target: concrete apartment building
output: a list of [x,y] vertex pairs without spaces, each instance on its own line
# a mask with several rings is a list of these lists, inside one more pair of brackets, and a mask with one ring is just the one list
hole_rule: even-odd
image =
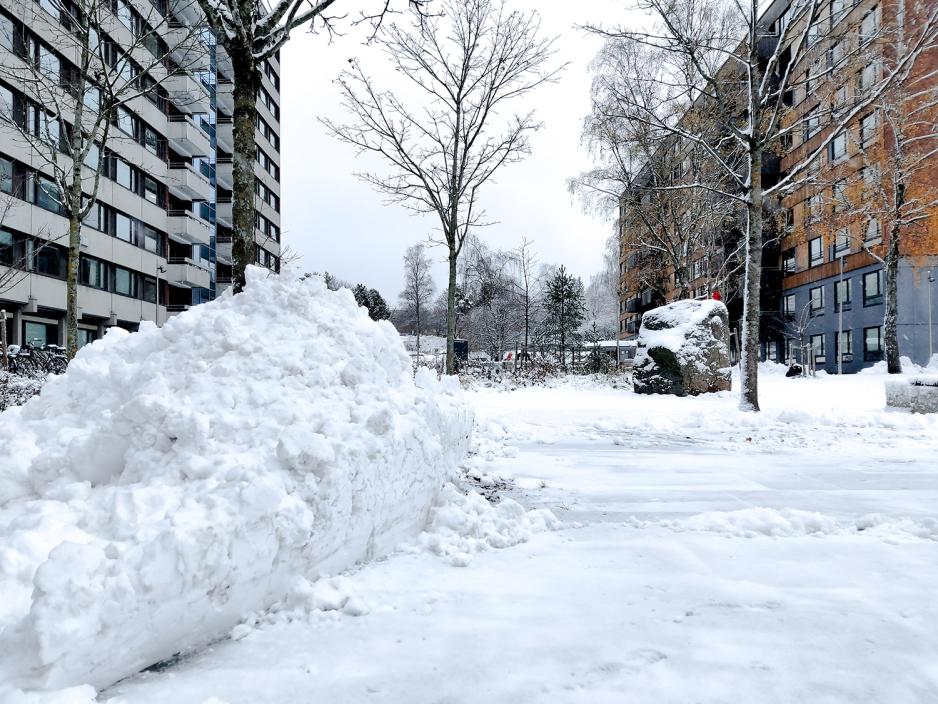
[[[812,169],[811,182],[789,191],[773,208],[771,223],[778,235],[765,237],[761,339],[763,358],[781,362],[796,360],[836,373],[839,353],[843,372],[854,372],[883,358],[884,277],[882,260],[889,234],[888,207],[892,197],[890,170],[894,150],[879,107],[870,107],[838,134]],[[778,179],[830,135],[832,116],[852,105],[886,71],[901,28],[911,37],[917,16],[929,5],[925,0],[908,0],[904,6],[876,0],[832,0],[823,6],[817,28],[809,33],[811,47],[793,69],[797,84],[788,101],[791,109],[787,124],[803,124],[784,145],[783,153],[764,166],[763,179]],[[938,266],[938,209],[932,208],[904,235],[898,282],[900,353],[922,364],[937,347],[930,340],[935,271]],[[679,297],[673,268],[664,270],[659,287],[647,284],[651,278],[642,266],[648,254],[626,244],[621,254],[620,337],[626,339],[637,334],[643,311]],[[741,316],[741,303],[731,283],[715,281],[713,275],[721,260],[720,250],[697,252],[689,286],[692,297],[707,297],[717,288],[728,303],[732,327]],[[931,155],[914,176],[910,197],[925,202],[938,198],[938,155]],[[938,83],[938,52],[923,54],[912,77],[917,93]],[[789,2],[775,2],[762,16],[770,39],[783,22],[805,22],[803,17],[789,17]],[[624,244],[632,223],[621,217]],[[897,7],[905,7],[905,23],[897,21]],[[764,42],[766,54],[775,49],[771,41]]]
[[[202,25],[202,16],[193,0],[110,0],[116,22],[109,25],[107,38],[119,47],[133,44],[134,33],[146,29],[154,38],[154,55],[164,59],[169,77],[155,89],[118,109],[108,142],[95,205],[83,224],[79,282],[80,343],[98,339],[110,325],[135,330],[141,321],[165,322],[168,317],[220,295],[231,284],[231,226],[233,75],[231,62],[208,30],[193,31]],[[8,312],[7,335],[10,344],[65,344],[67,222],[57,201],[42,184],[51,182],[45,164],[11,120],[22,120],[23,110],[50,111],[50,105],[37,105],[27,81],[11,80],[9,70],[0,75],[0,106],[7,106],[0,118],[0,189],[5,212],[0,228],[0,276],[19,262],[26,270],[0,292],[0,307]],[[75,40],[66,32],[61,0],[0,0],[0,64],[15,67],[28,56],[65,77],[74,68]],[[258,99],[256,178],[256,263],[280,270],[280,126],[279,63],[268,61]]]

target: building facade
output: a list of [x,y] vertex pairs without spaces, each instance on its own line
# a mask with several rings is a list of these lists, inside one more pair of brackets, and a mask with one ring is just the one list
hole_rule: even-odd
[[[97,37],[130,57],[148,50],[138,63],[157,58],[166,76],[116,110],[106,143],[95,202],[82,227],[79,273],[80,344],[99,338],[110,325],[135,330],[142,320],[163,324],[168,317],[220,295],[231,283],[231,226],[233,75],[231,61],[203,26],[201,14],[192,0],[108,0],[109,16]],[[7,336],[9,344],[64,344],[65,332],[68,221],[54,192],[49,166],[22,132],[32,116],[54,115],[55,106],[41,103],[21,67],[31,60],[64,86],[76,66],[76,38],[69,33],[68,4],[60,0],[0,0],[0,87],[0,193],[3,217],[0,227],[0,307],[8,311]],[[267,63],[258,100],[256,175],[256,263],[279,271],[280,247],[280,125],[279,64],[275,58]],[[86,172],[92,177],[98,166],[97,148]]]
[[[792,68],[793,89],[786,97],[786,126],[795,125],[777,157],[763,167],[763,182],[782,178],[830,137],[824,153],[813,163],[807,178],[799,180],[772,208],[763,260],[761,343],[764,360],[805,363],[830,372],[855,372],[884,358],[883,330],[885,297],[884,260],[893,224],[903,223],[898,271],[898,331],[900,354],[922,364],[936,351],[932,322],[938,249],[938,139],[925,138],[938,130],[938,51],[933,49],[921,55],[911,76],[847,122],[846,129],[831,133],[894,65],[901,45],[912,40],[930,3],[921,0],[895,4],[877,0],[828,0],[807,34],[809,48]],[[678,297],[681,292],[667,269],[660,289],[650,290],[641,268],[642,254],[629,244],[629,220],[620,218],[623,227],[620,299],[620,338],[627,339],[637,334],[643,310]],[[699,251],[701,263],[688,287],[691,297],[707,297],[717,288],[730,307],[731,328],[742,313],[731,281],[713,283],[715,252]],[[761,48],[770,55],[781,36],[799,37],[805,16],[792,16],[789,1],[774,2],[763,15],[766,31]],[[900,214],[895,205],[896,183],[906,184],[906,205]],[[785,23],[793,23],[794,32],[779,32]],[[909,139],[905,149],[900,136]]]

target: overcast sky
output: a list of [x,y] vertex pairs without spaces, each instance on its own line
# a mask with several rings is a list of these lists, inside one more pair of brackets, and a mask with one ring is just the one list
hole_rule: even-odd
[[[406,247],[431,235],[437,225],[430,216],[415,217],[400,205],[384,205],[380,194],[351,175],[363,167],[363,158],[328,134],[315,118],[325,115],[341,122],[344,117],[333,81],[351,56],[357,58],[366,71],[380,80],[385,62],[375,50],[361,45],[362,34],[351,32],[329,44],[323,36],[296,32],[282,52],[282,207],[284,243],[300,255],[300,268],[309,271],[330,271],[341,278],[378,288],[393,305],[403,284],[402,257]],[[544,126],[532,139],[532,153],[524,162],[503,168],[482,194],[482,204],[496,224],[478,233],[491,246],[511,250],[526,236],[533,241],[541,262],[562,264],[585,279],[600,268],[603,244],[612,230],[612,214],[607,219],[586,215],[567,191],[566,180],[589,166],[588,154],[580,147],[581,123],[589,108],[589,64],[598,49],[598,41],[573,27],[576,23],[621,21],[626,4],[621,0],[587,0],[583,2],[507,0],[509,8],[540,10],[545,34],[559,35],[557,61],[571,63],[557,84],[543,86],[516,108],[519,112],[533,106]],[[438,289],[445,284],[445,249],[439,246],[429,251],[437,265],[435,279]],[[377,172],[387,173],[380,162],[368,162]],[[344,0],[351,7],[356,0]]]

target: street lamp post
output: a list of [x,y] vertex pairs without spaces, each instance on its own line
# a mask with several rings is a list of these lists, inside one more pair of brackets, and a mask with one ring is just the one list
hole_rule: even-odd
[[932,330],[933,326],[932,313],[932,285],[936,280],[933,273],[930,270],[927,280],[929,284],[927,293],[928,299],[928,309],[929,323],[928,327],[929,333],[929,364],[933,355],[933,339]]

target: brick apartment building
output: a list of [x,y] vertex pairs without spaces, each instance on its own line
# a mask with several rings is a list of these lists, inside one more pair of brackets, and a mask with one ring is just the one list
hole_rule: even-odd
[[[162,324],[167,317],[219,295],[231,283],[231,226],[233,75],[232,63],[207,29],[192,31],[204,23],[194,0],[111,0],[114,21],[98,35],[120,51],[131,45],[131,52],[146,50],[163,61],[170,76],[158,86],[119,109],[112,128],[116,138],[107,142],[96,204],[83,225],[79,275],[80,344],[99,338],[107,327],[117,325],[133,331],[144,319]],[[46,165],[21,132],[28,115],[52,114],[52,106],[38,103],[23,62],[40,61],[43,69],[60,75],[62,87],[75,66],[77,36],[70,34],[67,0],[0,0],[0,112],[0,194],[8,205],[0,230],[0,274],[17,265],[26,267],[13,286],[0,291],[0,307],[8,312],[7,335],[10,344],[64,344],[66,299],[67,218],[62,215]],[[279,64],[275,59],[267,63],[258,100],[256,175],[256,262],[276,270],[279,266],[280,244]],[[152,43],[133,45],[140,35],[152,37]],[[173,60],[185,54],[185,69]],[[15,80],[21,65],[23,80]]]
[[[883,358],[884,281],[882,260],[889,234],[889,205],[892,197],[893,131],[884,128],[883,110],[896,103],[900,114],[925,107],[920,98],[897,91],[886,95],[882,104],[859,115],[832,142],[812,170],[812,181],[786,193],[780,202],[773,204],[763,261],[761,345],[764,359],[810,361],[818,368],[835,372],[840,354],[843,372],[853,372]],[[878,0],[833,0],[825,5],[809,38],[810,48],[793,70],[797,85],[789,97],[790,111],[786,124],[801,124],[778,157],[763,165],[765,184],[773,183],[830,134],[832,118],[881,78],[905,33],[912,35],[916,20],[929,4],[926,0],[907,0],[903,22],[898,22],[897,6]],[[929,302],[934,296],[932,271],[938,266],[938,208],[929,208],[903,236],[898,280],[900,354],[925,363],[932,349]],[[662,266],[635,244],[629,230],[636,225],[624,216],[620,218],[622,237],[619,334],[624,340],[636,335],[643,311],[681,296],[673,267],[664,266],[656,280],[647,269]],[[691,255],[695,262],[686,288],[693,297],[706,297],[718,289],[730,309],[731,327],[738,327],[742,305],[732,278],[715,276],[731,247],[732,222],[724,236],[713,240],[724,245]],[[938,155],[933,155],[920,165],[911,182],[909,198],[925,204],[938,196]],[[910,81],[917,95],[938,83],[938,51],[923,54]],[[774,2],[762,16],[769,39],[786,22],[804,22],[804,17],[790,17],[788,1]],[[930,109],[918,115],[925,121],[938,119],[938,113]],[[776,46],[766,40],[764,48],[768,54]]]

